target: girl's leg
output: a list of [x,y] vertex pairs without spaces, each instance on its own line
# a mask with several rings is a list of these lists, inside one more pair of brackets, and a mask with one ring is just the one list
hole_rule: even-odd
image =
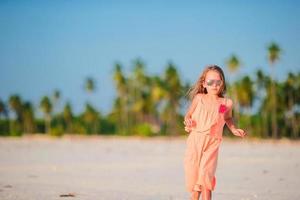
[[191,200],[199,200],[199,199],[201,192],[199,191],[192,190],[194,191],[191,193]]
[[211,195],[212,197],[211,190],[208,189],[204,189],[202,193],[202,200],[211,200]]

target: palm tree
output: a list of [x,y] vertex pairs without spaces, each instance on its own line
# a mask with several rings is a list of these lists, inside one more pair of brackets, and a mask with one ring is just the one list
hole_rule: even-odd
[[141,122],[146,120],[146,116],[149,115],[150,111],[151,104],[150,99],[150,78],[146,75],[144,63],[139,59],[136,59],[134,62],[133,75],[130,81],[129,87],[130,91],[130,96],[132,99],[132,110],[134,114],[133,119],[134,117],[134,121]]
[[277,108],[276,95],[277,97],[276,90],[276,83],[274,79],[275,77],[275,72],[274,65],[277,60],[279,60],[281,52],[281,50],[279,46],[275,43],[273,42],[267,47],[268,51],[268,59],[272,70],[271,77],[271,96],[272,114],[272,118],[271,116],[272,122],[272,134],[273,138],[278,138],[278,134],[277,117]]
[[164,99],[167,95],[167,92],[165,86],[164,80],[163,80],[158,76],[153,76],[151,82],[151,94],[152,108],[152,112],[156,118],[160,120],[159,113],[159,111],[163,103]]
[[114,120],[116,125],[117,131],[120,134],[125,132],[124,119],[124,115],[125,111],[124,110],[123,101],[120,97],[116,97],[114,100],[113,107],[111,112],[110,115]]
[[152,101],[156,104],[153,106],[157,107],[166,95],[165,85],[162,79],[158,76],[154,76],[151,81],[152,83],[151,91]]
[[284,108],[286,108],[285,110],[285,114],[286,124],[290,124],[291,126],[291,137],[295,138],[294,139],[298,137],[298,134],[299,126],[297,122],[295,110],[297,91],[297,87],[299,91],[300,82],[294,74],[290,73],[289,72],[287,79],[283,84],[283,88],[284,102],[285,103]]
[[[95,133],[97,132],[98,124],[99,117],[98,112],[90,103],[86,103],[86,109],[84,114],[84,118],[86,122],[87,125],[88,123],[88,126],[93,126],[92,128],[92,132]],[[95,92],[96,88],[95,80],[91,77],[88,77],[85,82],[85,89],[88,93],[92,94],[91,93]],[[94,121],[90,121],[88,120],[92,118],[96,119]]]
[[53,98],[53,105],[54,109],[53,107],[54,113],[57,108],[58,103],[61,97],[61,94],[59,90],[57,88],[55,91],[54,89]]
[[86,106],[85,110],[82,117],[83,117],[83,121],[85,122],[87,128],[87,132],[90,133],[97,133],[99,127],[98,123],[99,119],[99,114],[96,110],[91,104],[87,103]]
[[0,99],[0,116],[2,113],[5,117],[6,116],[7,112],[5,103]]
[[178,134],[178,116],[179,118],[178,112],[179,114],[180,101],[182,97],[182,89],[183,89],[179,75],[175,66],[172,62],[169,62],[167,66],[164,75],[165,92],[166,91],[164,99],[166,100],[166,103],[163,110],[162,117],[164,119],[166,128],[166,133],[171,134]]
[[8,110],[6,105],[5,102],[0,99],[0,118],[2,114],[5,118],[7,122],[7,127],[6,130],[5,128],[6,132],[10,130],[8,130],[9,128],[9,121]]
[[239,101],[239,105],[240,104],[242,108],[247,108],[249,113],[249,109],[252,107],[254,98],[253,83],[249,76],[245,76],[239,81],[238,81],[237,85],[237,89],[238,93],[237,93]]
[[13,120],[11,120],[10,125],[10,131],[11,133],[15,131],[17,132],[21,132],[22,130],[22,121],[23,123],[22,114],[22,103],[21,98],[17,95],[11,95],[9,99],[9,104],[11,108],[14,112],[16,115],[16,122],[17,130],[13,130],[14,125]]
[[73,114],[71,104],[68,102],[67,102],[64,108],[63,113],[63,118],[65,122],[67,127],[67,131],[68,133],[72,133],[73,131],[72,123],[73,119]]
[[261,125],[260,125],[262,133],[261,135],[264,137],[268,137],[268,132],[269,134],[268,127],[268,115],[269,111],[267,109],[267,105],[266,107],[264,103],[267,96],[267,89],[269,88],[270,80],[263,72],[262,70],[258,70],[256,73],[256,97],[261,103],[261,107],[259,111],[262,120],[261,121]]
[[22,111],[24,122],[24,131],[28,133],[33,133],[35,132],[35,128],[34,113],[32,104],[29,102],[25,102],[23,105],[23,113]]
[[117,126],[118,132],[123,134],[127,132],[128,132],[129,123],[128,122],[128,102],[129,98],[128,93],[128,87],[127,85],[128,81],[124,74],[122,70],[122,67],[120,63],[116,63],[114,67],[113,79],[117,90],[117,97],[115,100],[113,110],[114,115],[116,115],[117,121]]
[[[227,67],[231,76],[234,77],[237,73],[241,65],[241,63],[239,59],[236,55],[233,54],[226,62]],[[232,83],[232,93],[234,101],[234,105],[235,107],[234,109],[236,114],[235,117],[237,121],[238,125],[239,124],[239,120],[240,110],[239,101],[238,97],[237,90],[235,83]]]
[[95,91],[95,81],[92,77],[88,77],[85,82],[85,90],[89,93],[91,93]]
[[44,112],[45,120],[46,133],[50,133],[51,125],[51,119],[52,105],[50,99],[46,96],[44,96],[40,102],[40,107],[43,112]]
[[240,61],[237,56],[233,54],[227,61],[227,63],[226,61],[229,72],[236,73],[239,69],[241,64]]
[[250,78],[249,76],[244,76],[243,78],[238,81],[237,80],[236,86],[237,96],[239,100],[239,104],[241,108],[242,114],[243,112],[243,117],[249,128],[253,128],[251,126],[251,115],[250,110],[253,104],[254,98],[253,82]]

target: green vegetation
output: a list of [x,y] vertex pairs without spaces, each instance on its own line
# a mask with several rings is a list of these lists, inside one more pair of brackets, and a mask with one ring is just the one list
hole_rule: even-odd
[[[45,118],[39,119],[35,117],[35,108],[31,102],[24,101],[19,95],[15,94],[10,96],[7,101],[0,99],[0,135],[18,136],[28,133],[42,133],[57,136],[65,134],[83,134],[87,135],[98,134],[109,135],[113,134],[124,135],[154,136],[159,135],[178,135],[185,134],[183,127],[183,117],[180,111],[183,105],[189,103],[185,95],[191,83],[183,83],[174,63],[168,63],[163,73],[159,75],[149,75],[146,71],[146,67],[141,59],[135,59],[132,70],[129,74],[125,74],[121,63],[115,64],[112,78],[115,84],[116,94],[111,112],[105,116],[87,101],[84,112],[74,116],[72,109],[71,102],[66,102],[62,110],[57,110],[57,105],[61,96],[60,91],[56,89],[53,93],[53,97],[43,96],[39,104],[36,108],[43,112]],[[281,48],[276,44],[271,42],[266,51],[272,72],[270,76],[259,70],[251,76],[239,76],[238,71],[243,65],[237,55],[231,55],[225,63],[228,70],[227,79],[227,93],[233,100],[235,104],[234,111],[234,117],[237,124],[248,132],[250,136],[262,138],[273,138],[278,139],[284,137],[295,139],[300,137],[300,73],[289,73],[285,81],[279,82],[274,79],[274,70],[276,62],[280,60]],[[87,77],[84,88],[89,95],[95,91],[96,83],[93,78]],[[226,129],[224,134],[232,137]]]

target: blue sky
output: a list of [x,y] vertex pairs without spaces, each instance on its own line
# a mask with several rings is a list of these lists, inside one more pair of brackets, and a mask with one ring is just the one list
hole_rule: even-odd
[[[183,81],[195,82],[205,65],[213,63],[225,67],[225,60],[233,53],[239,57],[242,63],[240,75],[249,74],[251,77],[258,68],[262,68],[268,74],[269,70],[266,47],[272,40],[279,44],[283,51],[280,61],[276,65],[276,78],[280,80],[284,79],[288,72],[299,72],[300,66],[300,2],[288,0],[242,1],[157,1],[55,1],[0,1],[0,61],[1,73],[0,98],[6,101],[11,94],[17,93],[25,100],[31,100],[36,107],[42,95],[52,95],[54,89],[59,89],[62,94],[61,107],[68,99],[72,104],[74,109],[77,113],[82,111],[87,100],[105,114],[110,110],[115,92],[112,77],[114,62],[122,63],[125,71],[129,72],[132,68],[132,61],[139,57],[145,62],[147,71],[151,74],[159,74],[163,72],[167,63],[171,60],[176,65]],[[89,95],[83,90],[84,81],[87,76],[95,77],[97,88],[95,94]],[[230,75],[226,72],[227,77],[230,81]]]

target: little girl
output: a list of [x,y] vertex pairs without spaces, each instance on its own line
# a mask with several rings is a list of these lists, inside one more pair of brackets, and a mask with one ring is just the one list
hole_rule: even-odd
[[184,118],[185,129],[189,134],[186,142],[187,146],[184,158],[184,165],[186,185],[187,190],[191,193],[191,199],[198,200],[202,192],[202,200],[210,200],[212,195],[210,192],[214,190],[216,183],[215,173],[217,165],[218,154],[218,150],[222,140],[223,129],[225,122],[233,134],[237,136],[243,137],[247,134],[244,130],[236,128],[233,123],[232,116],[232,111],[233,103],[231,99],[224,97],[226,89],[224,73],[220,67],[215,65],[211,65],[206,67],[196,83],[188,92],[192,102]]

